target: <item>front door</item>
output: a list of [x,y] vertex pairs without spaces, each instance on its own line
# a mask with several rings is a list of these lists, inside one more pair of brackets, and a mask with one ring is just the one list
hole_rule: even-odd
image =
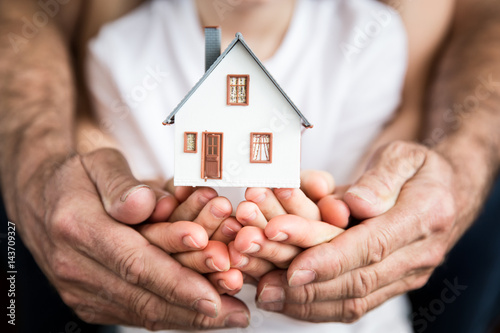
[[222,162],[222,141],[223,133],[214,133],[204,132],[203,139],[204,153],[203,151],[204,162],[202,166],[202,178],[209,179],[222,179],[222,172],[221,168]]

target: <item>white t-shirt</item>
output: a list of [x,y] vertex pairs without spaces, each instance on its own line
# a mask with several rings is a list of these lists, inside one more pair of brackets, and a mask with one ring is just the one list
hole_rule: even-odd
[[[338,183],[351,182],[351,173],[367,148],[396,110],[400,101],[407,60],[406,34],[398,14],[388,7],[374,0],[297,0],[295,11],[285,38],[276,53],[263,64],[314,127],[304,132],[302,140],[302,168],[327,170],[332,173]],[[162,121],[204,74],[204,42],[203,31],[192,0],[153,0],[144,4],[128,15],[103,27],[98,36],[90,43],[87,70],[89,86],[101,128],[115,136],[138,179],[167,178],[173,177],[173,126],[162,126]],[[408,317],[409,308],[405,297],[394,298],[366,315],[359,321],[351,325],[334,323],[312,324],[256,309],[254,305],[255,288],[246,286],[239,296],[250,306],[252,317],[251,326],[246,330],[234,330],[243,332],[411,332]],[[141,332],[141,330],[122,328],[122,332]]]

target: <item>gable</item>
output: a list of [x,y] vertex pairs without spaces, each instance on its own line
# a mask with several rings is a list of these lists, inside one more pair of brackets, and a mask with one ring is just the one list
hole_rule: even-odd
[[[235,39],[207,71],[197,84],[193,88],[165,120],[162,124],[173,124],[175,115],[184,108],[185,104],[189,104],[190,99],[201,93],[210,101],[211,106],[217,105],[221,102],[213,99],[222,95],[219,91],[212,94],[204,92],[204,85],[210,91],[222,88],[227,89],[227,82],[220,80],[221,73],[230,74],[243,74],[250,75],[250,102],[255,91],[261,91],[263,86],[266,92],[271,96],[279,95],[282,100],[282,104],[286,104],[298,115],[304,126],[308,128],[312,126],[297,108],[270,74],[244,41],[240,33],[237,33]],[[217,75],[217,79],[214,83],[210,78]],[[266,98],[265,94],[257,94],[257,97]],[[227,96],[223,98],[226,101]]]

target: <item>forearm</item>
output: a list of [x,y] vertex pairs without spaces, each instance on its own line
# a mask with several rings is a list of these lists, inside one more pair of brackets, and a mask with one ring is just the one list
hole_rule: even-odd
[[[73,151],[72,134],[74,103],[73,75],[71,69],[68,48],[64,39],[53,20],[39,29],[37,33],[29,39],[24,37],[22,28],[24,23],[21,19],[25,17],[31,18],[39,8],[28,3],[21,8],[12,9],[4,3],[0,12],[0,35],[11,37],[0,39],[0,75],[1,79],[0,84],[0,132],[0,171],[2,187],[9,215],[15,215],[13,199],[17,196],[15,192],[24,190],[35,173],[42,170],[41,166],[49,161],[62,159]],[[20,43],[13,42],[13,38],[22,38]]]
[[500,48],[498,41],[500,37],[500,6],[497,2],[489,1],[475,2],[468,0],[460,0],[458,4],[452,33],[449,44],[441,59],[431,90],[425,124],[424,142],[431,146],[449,160],[455,172],[455,188],[458,216],[461,225],[456,232],[460,235],[468,228],[477,214],[499,169],[500,155]]

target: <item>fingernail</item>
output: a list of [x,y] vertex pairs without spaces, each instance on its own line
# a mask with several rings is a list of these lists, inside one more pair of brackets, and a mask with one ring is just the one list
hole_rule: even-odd
[[242,256],[242,257],[238,264],[237,263],[234,267],[240,268],[246,266],[249,262],[249,258],[246,256]]
[[285,233],[280,231],[277,235],[271,238],[269,238],[269,240],[276,241],[278,242],[287,240],[290,237]]
[[203,299],[199,299],[195,301],[193,305],[193,309],[196,311],[212,318],[216,318],[218,314],[218,311],[217,306],[214,302],[207,300]]
[[138,185],[131,188],[125,193],[120,197],[121,202],[125,202],[128,197],[133,194],[143,189],[150,189],[150,187],[146,185],[142,184],[143,185]]
[[255,203],[260,203],[264,201],[266,197],[266,194],[264,189],[264,192],[255,198],[254,197],[251,201]]
[[218,282],[217,282],[220,287],[227,290],[231,291],[235,290],[235,289],[228,287],[224,280],[220,279],[222,280],[218,280]]
[[222,269],[215,265],[213,258],[207,258],[205,262],[208,268],[221,272],[225,270],[223,269]]
[[264,303],[277,302],[283,302],[285,299],[285,293],[283,288],[276,286],[265,285],[258,297],[258,302]]
[[201,248],[201,246],[195,242],[196,241],[192,238],[193,237],[189,235],[184,237],[183,237],[182,241],[184,245],[185,245],[191,248],[197,248],[197,249]]
[[283,310],[284,304],[281,302],[276,302],[274,303],[256,303],[257,307],[259,308],[267,311],[278,312]]
[[250,222],[254,220],[255,220],[255,219],[257,215],[257,214],[254,210],[252,213],[247,216],[243,218],[245,222]]
[[203,193],[198,192],[198,200],[200,204],[204,206],[205,205],[211,200],[218,196],[217,195],[216,193],[205,191],[207,192],[201,192]]
[[237,312],[235,313],[230,314],[225,318],[224,322],[224,326],[227,327],[237,327],[244,328],[248,326],[249,324],[249,317],[247,313],[243,312]]
[[289,281],[289,286],[293,287],[300,286],[313,282],[316,278],[316,273],[312,270],[296,270],[292,275]]
[[210,210],[213,216],[218,219],[221,219],[226,217],[230,215],[228,213],[221,210],[216,206],[214,206],[216,205],[212,206]]
[[234,238],[236,236],[237,232],[226,225],[224,224],[221,229],[221,233],[227,237],[232,238]]
[[367,202],[372,205],[376,205],[378,201],[378,199],[373,192],[369,189],[365,187],[357,186],[351,188],[345,193],[350,193],[350,194],[359,198]]
[[285,190],[280,190],[276,192],[276,194],[279,199],[286,200],[290,198],[292,194],[292,190],[288,190],[289,189]]
[[260,251],[261,247],[260,245],[252,242],[250,246],[244,251],[241,251],[241,253],[245,253],[247,254],[251,253],[255,253],[259,251]]

